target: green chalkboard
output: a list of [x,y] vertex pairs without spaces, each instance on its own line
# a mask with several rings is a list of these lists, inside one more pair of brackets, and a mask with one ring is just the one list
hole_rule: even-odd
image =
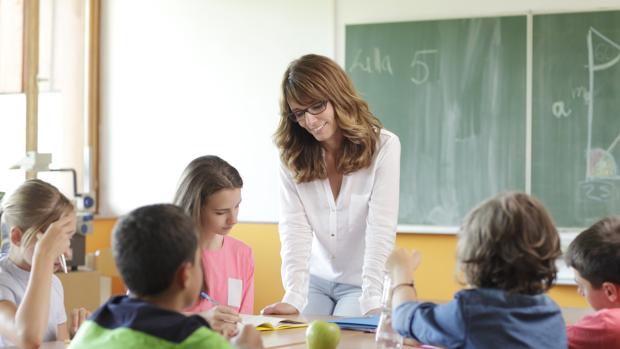
[[525,190],[526,110],[526,16],[353,25],[346,26],[346,68],[357,88],[386,127],[398,135],[402,143],[399,224],[450,226],[459,225],[463,216],[477,203],[499,191],[508,190]]
[[558,225],[565,227],[586,227],[603,216],[620,213],[620,176],[618,169],[620,154],[620,11],[543,15],[533,16],[533,37],[532,184],[532,192],[542,200],[551,211]]

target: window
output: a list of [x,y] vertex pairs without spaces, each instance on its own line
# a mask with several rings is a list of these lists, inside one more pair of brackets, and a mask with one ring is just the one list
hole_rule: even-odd
[[10,171],[9,168],[24,155],[26,146],[26,100],[25,95],[22,91],[23,28],[24,0],[0,0],[0,192],[10,192],[23,180],[24,175],[18,171]]
[[[74,169],[77,174],[77,191],[96,195],[96,164],[97,152],[98,96],[99,0],[0,0],[0,120],[2,156],[0,160],[0,191],[10,191],[24,179],[24,171],[7,169],[24,157],[27,150],[53,154],[51,168],[61,168]],[[74,197],[73,179],[70,172],[40,172],[29,176],[35,176],[54,184],[69,197]]]

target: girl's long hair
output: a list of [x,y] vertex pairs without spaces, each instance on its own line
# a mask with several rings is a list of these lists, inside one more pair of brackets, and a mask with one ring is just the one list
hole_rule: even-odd
[[74,207],[70,200],[55,187],[48,183],[38,179],[32,179],[24,182],[9,196],[4,198],[0,212],[0,223],[3,236],[6,234],[8,239],[10,240],[9,234],[12,227],[17,227],[22,231],[21,242],[21,247],[27,247],[38,232],[44,232],[50,224],[57,220],[64,214],[74,209]]
[[209,197],[216,192],[222,189],[231,189],[242,188],[243,182],[241,177],[236,169],[227,162],[217,156],[211,155],[199,157],[191,161],[182,173],[173,202],[191,216],[194,222],[198,228],[202,228],[202,209],[206,204]]

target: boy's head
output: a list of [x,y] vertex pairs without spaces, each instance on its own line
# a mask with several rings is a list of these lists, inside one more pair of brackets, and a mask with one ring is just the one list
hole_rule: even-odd
[[592,307],[597,310],[605,308],[620,307],[620,217],[615,216],[602,219],[589,228],[578,235],[570,244],[565,256],[566,263],[575,270],[575,277],[579,291],[587,300]]
[[197,235],[195,227],[190,217],[185,214],[181,208],[168,204],[159,204],[138,208],[119,220],[113,231],[113,254],[119,271],[124,281],[131,293],[139,297],[149,297],[161,295],[168,290],[183,292],[185,306],[189,306],[192,302],[196,300],[203,283],[200,259],[197,246]]
[[461,228],[458,246],[458,259],[463,269],[467,282],[475,287],[496,288],[510,292],[528,294],[538,294],[547,290],[556,278],[556,260],[561,254],[559,237],[551,218],[544,206],[536,199],[524,193],[507,192],[499,194],[484,202],[468,214]]

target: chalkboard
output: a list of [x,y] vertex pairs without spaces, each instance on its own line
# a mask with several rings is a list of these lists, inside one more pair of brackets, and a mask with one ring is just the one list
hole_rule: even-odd
[[363,97],[369,102],[371,109],[387,128],[399,136],[402,143],[399,224],[446,226],[458,226],[465,214],[480,201],[502,190],[525,190],[526,108],[526,16],[505,17],[352,25],[346,26],[346,69]]
[[540,198],[550,210],[558,225],[565,227],[581,227],[588,226],[603,216],[620,213],[620,175],[617,170],[620,152],[620,11],[542,15],[533,16],[533,42],[532,179],[532,193]]

